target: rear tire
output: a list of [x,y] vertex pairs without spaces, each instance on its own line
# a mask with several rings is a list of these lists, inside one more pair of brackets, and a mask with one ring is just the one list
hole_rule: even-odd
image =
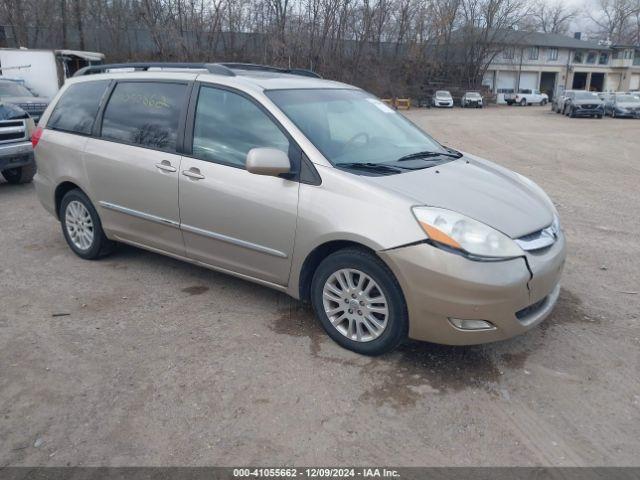
[[108,239],[104,233],[98,214],[88,197],[80,189],[73,189],[66,193],[61,202],[59,214],[64,237],[72,251],[81,258],[89,260],[97,259],[112,253],[115,243]]
[[[391,270],[374,254],[359,248],[347,248],[331,254],[320,263],[314,274],[311,286],[311,301],[316,315],[328,335],[342,347],[364,355],[378,355],[394,350],[408,335],[408,313],[402,290]],[[384,314],[377,311],[385,310]]]
[[36,166],[34,162],[23,166],[10,169],[2,171],[2,175],[8,183],[16,185],[31,182],[36,172]]

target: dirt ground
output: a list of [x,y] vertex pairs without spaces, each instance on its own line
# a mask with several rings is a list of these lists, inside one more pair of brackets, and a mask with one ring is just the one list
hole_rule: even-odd
[[58,223],[40,207],[32,186],[0,185],[0,466],[15,465],[351,465],[436,466],[461,465],[640,465],[640,120],[567,119],[540,107],[495,107],[482,110],[420,110],[407,115],[444,144],[483,156],[526,175],[541,185],[557,203],[568,239],[568,257],[560,301],[552,317],[528,334],[502,343],[464,348],[411,342],[393,354],[373,359],[344,351],[326,337],[307,310],[278,292],[134,248],[121,247],[113,256],[93,263],[75,257],[63,241]]

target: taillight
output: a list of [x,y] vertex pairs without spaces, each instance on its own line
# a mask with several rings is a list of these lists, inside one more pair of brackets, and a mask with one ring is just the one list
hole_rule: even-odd
[[37,145],[42,135],[43,131],[42,127],[38,127],[34,132],[31,137],[31,142],[34,149]]

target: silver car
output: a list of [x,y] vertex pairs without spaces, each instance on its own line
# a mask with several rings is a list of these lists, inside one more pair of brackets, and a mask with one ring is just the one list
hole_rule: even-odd
[[444,147],[377,98],[353,86],[306,76],[308,72],[293,72],[242,65],[196,64],[161,70],[112,72],[87,75],[110,67],[91,67],[66,83],[44,115],[33,138],[38,169],[35,180],[38,195],[45,208],[59,220],[68,246],[80,257],[93,260],[111,252],[115,242],[123,242],[268,286],[310,303],[327,333],[341,345],[362,354],[375,355],[391,350],[406,338],[461,345],[502,340],[525,332],[546,319],[556,303],[565,255],[565,241],[556,210],[547,195],[530,180],[481,158]]

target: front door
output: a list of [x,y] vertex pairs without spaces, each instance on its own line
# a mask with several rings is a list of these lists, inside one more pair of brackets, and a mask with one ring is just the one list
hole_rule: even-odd
[[286,152],[294,150],[291,142],[272,118],[255,101],[240,93],[225,88],[202,85],[197,96],[190,138],[184,140],[192,143],[185,148],[191,153],[183,157],[179,177],[179,189],[181,224],[188,257],[213,266],[283,286],[288,282],[296,226],[299,182],[290,179],[252,174],[245,170],[245,158],[250,149],[260,147],[278,148]]
[[181,156],[176,153],[180,118],[186,109],[187,83],[122,81],[116,85],[105,108],[100,136],[89,140],[85,150],[85,164],[92,193],[106,231],[116,238],[184,256],[184,244],[179,227],[178,180]]

